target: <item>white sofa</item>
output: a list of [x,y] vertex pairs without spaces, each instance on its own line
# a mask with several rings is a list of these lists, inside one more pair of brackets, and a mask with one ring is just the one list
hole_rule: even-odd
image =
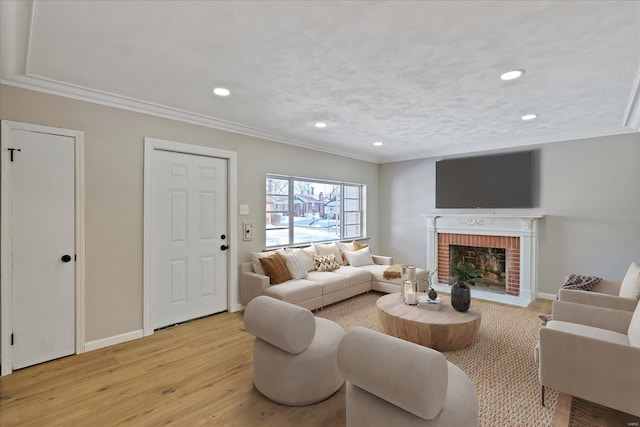
[[[383,274],[393,263],[393,258],[385,256],[372,255],[373,264],[355,267],[350,265],[343,265],[332,271],[308,271],[308,276],[304,279],[292,279],[276,285],[270,285],[270,277],[255,272],[253,262],[240,263],[240,301],[245,306],[254,298],[261,295],[265,295],[313,310],[317,309],[342,300],[373,290],[389,293],[400,292],[401,286],[401,279],[384,279]],[[419,283],[426,280],[426,271],[422,269],[416,269],[416,279]]]

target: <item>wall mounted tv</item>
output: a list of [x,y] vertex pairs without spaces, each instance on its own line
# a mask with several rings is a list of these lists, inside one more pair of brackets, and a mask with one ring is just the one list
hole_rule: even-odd
[[436,208],[533,208],[533,151],[526,151],[513,153],[442,160],[436,162]]

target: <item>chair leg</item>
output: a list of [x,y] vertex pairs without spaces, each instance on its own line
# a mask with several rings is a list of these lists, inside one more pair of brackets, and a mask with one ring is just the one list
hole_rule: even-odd
[[545,387],[543,384],[541,387],[541,403],[543,407],[545,406],[544,402],[545,392]]

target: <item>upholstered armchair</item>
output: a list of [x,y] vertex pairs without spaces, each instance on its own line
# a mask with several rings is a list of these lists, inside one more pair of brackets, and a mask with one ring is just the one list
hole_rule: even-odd
[[596,284],[594,288],[590,291],[560,289],[558,293],[558,300],[563,301],[591,305],[619,310],[634,311],[640,299],[640,266],[632,262],[622,282],[618,282],[603,280]]
[[338,352],[338,365],[340,374],[346,379],[346,427],[395,426],[462,426],[469,427],[478,425],[478,402],[475,388],[466,374],[450,362],[438,351],[394,337],[361,327],[355,327],[348,331],[340,344]]
[[535,352],[539,366],[539,379],[542,386],[542,401],[544,405],[544,388],[549,387],[562,392],[631,414],[640,416],[640,347],[640,304],[632,312],[555,300],[552,310],[552,319],[539,332],[539,342]]
[[254,384],[261,393],[272,400],[285,405],[297,406],[313,404],[330,396],[338,390],[344,382],[337,369],[337,352],[340,341],[344,335],[344,330],[337,324],[329,320],[315,317],[308,309],[266,296],[259,296],[249,301],[244,313],[244,321],[247,331],[255,336],[254,345]]

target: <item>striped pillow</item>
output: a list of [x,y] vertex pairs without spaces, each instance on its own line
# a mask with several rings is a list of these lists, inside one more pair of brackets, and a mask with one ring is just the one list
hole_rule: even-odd
[[302,279],[306,278],[308,274],[307,269],[304,264],[300,256],[296,253],[290,253],[285,255],[284,256],[286,265],[292,279]]

